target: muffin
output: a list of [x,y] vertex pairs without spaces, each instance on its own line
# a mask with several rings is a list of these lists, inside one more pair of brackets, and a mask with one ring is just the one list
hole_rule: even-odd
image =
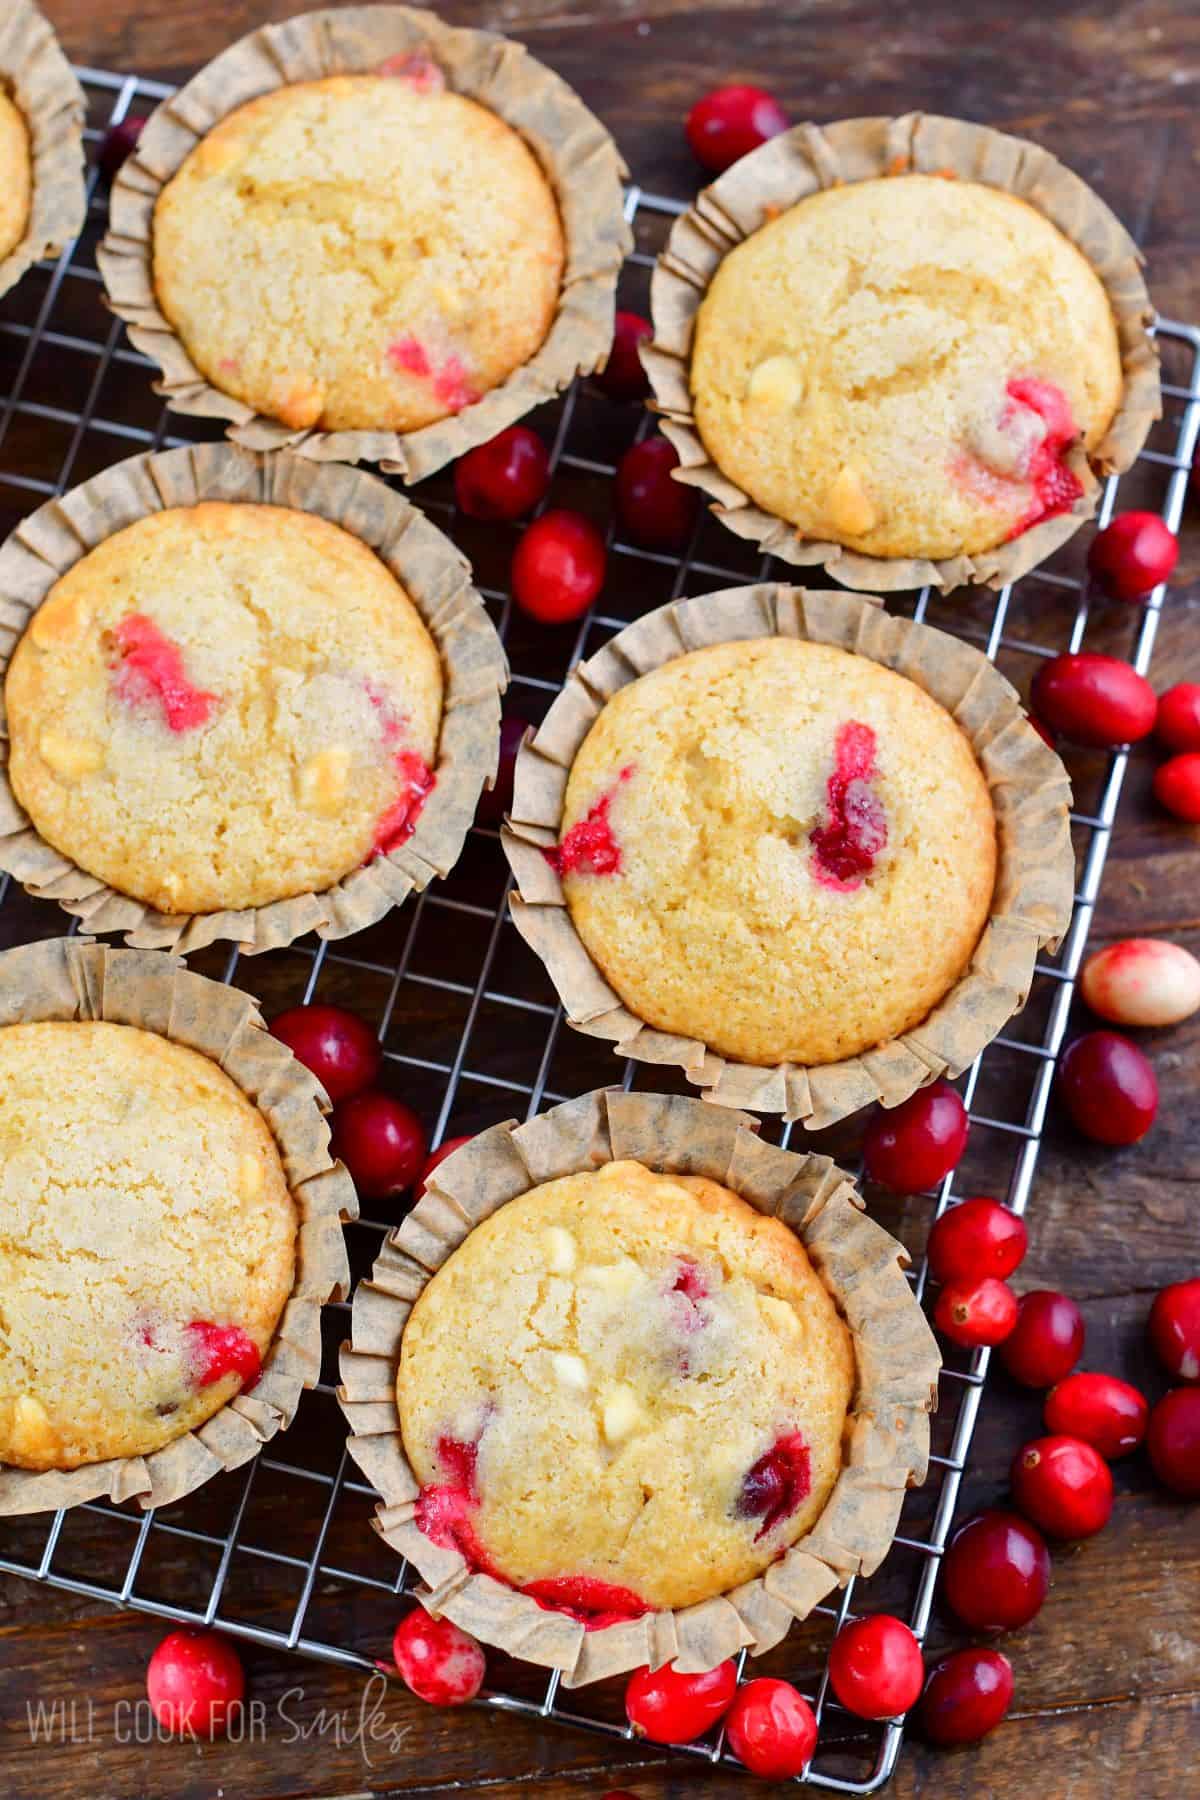
[[33,170],[29,133],[22,114],[12,98],[0,86],[0,261],[7,257],[22,240],[28,225],[32,198]]
[[662,1609],[688,1606],[753,1579],[814,1527],[840,1473],[856,1369],[850,1334],[798,1236],[710,1178],[655,1173],[636,1161],[622,1160],[533,1187],[474,1228],[423,1289],[404,1332],[397,1376],[397,1402],[405,1451],[420,1485],[415,1523],[435,1544],[460,1550],[470,1565],[595,1628]]
[[731,250],[717,270],[698,312],[690,376],[698,432],[715,465],[759,506],[791,524],[802,538],[829,540],[870,556],[946,558],[985,552],[1068,509],[1085,493],[1071,453],[1096,451],[1122,402],[1123,379],[1117,326],[1107,293],[1089,261],[1050,220],[1015,195],[979,183],[910,173],[825,189],[788,208]]
[[895,671],[834,645],[775,636],[709,645],[667,662],[618,690],[605,703],[570,766],[557,848],[550,851],[578,935],[627,1008],[652,1027],[700,1041],[721,1055],[754,1065],[832,1063],[882,1045],[924,1019],[967,968],[990,911],[997,864],[996,824],[987,784],[964,732],[929,694]]
[[481,103],[447,88],[441,67],[429,57],[400,57],[381,73],[332,76],[278,88],[234,110],[203,137],[159,195],[153,218],[153,281],[156,300],[200,373],[219,390],[293,429],[408,431],[454,415],[502,383],[541,348],[556,313],[564,268],[564,234],[553,189],[532,151],[512,127]]
[[43,257],[56,257],[83,226],[86,214],[83,147],[84,95],[49,22],[33,0],[5,0],[0,9],[0,296],[9,290]]
[[0,1283],[4,1329],[0,1334],[0,1461],[27,1470],[67,1470],[115,1458],[145,1456],[200,1426],[240,1391],[251,1390],[293,1288],[298,1217],[271,1132],[258,1110],[215,1063],[180,1044],[131,1026],[95,1021],[9,1024],[0,1031]]
[[91,875],[165,915],[248,908],[323,888],[409,839],[433,787],[443,699],[442,664],[429,632],[401,583],[362,540],[323,517],[281,506],[208,501],[149,514],[103,540],[63,573],[31,618],[7,671],[5,690],[13,792],[45,841]]

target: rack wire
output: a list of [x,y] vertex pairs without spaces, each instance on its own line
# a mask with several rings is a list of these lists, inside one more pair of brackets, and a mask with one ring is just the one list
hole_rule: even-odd
[[[288,1433],[246,1468],[220,1477],[181,1503],[143,1515],[100,1502],[55,1515],[0,1523],[0,1569],[94,1598],[367,1671],[384,1652],[411,1574],[368,1528],[376,1495],[349,1463],[335,1395],[338,1345],[348,1329],[348,1308],[327,1308],[322,1376]],[[315,998],[350,1004],[373,1021],[385,1046],[388,1078],[426,1116],[434,1143],[613,1081],[679,1089],[675,1076],[616,1061],[608,1049],[567,1029],[550,984],[507,920],[508,875],[494,827],[477,824],[452,875],[380,925],[337,945],[308,941],[254,960],[213,948],[193,966],[256,992],[269,1012]],[[25,278],[0,307],[0,530],[7,531],[35,505],[127,455],[215,436],[212,426],[167,414],[151,390],[152,365],[123,342],[121,325],[104,313],[94,251],[108,211],[102,183],[91,173],[88,222],[78,242]],[[1029,1204],[1054,1069],[1098,893],[1128,755],[1087,752],[1071,757],[1078,880],[1074,918],[1063,946],[1039,964],[1028,1006],[969,1071],[961,1084],[973,1126],[965,1159],[936,1193],[902,1201],[872,1192],[872,1211],[912,1249],[915,1293],[925,1294],[924,1244],[931,1221],[969,1192],[1000,1193],[1017,1213]],[[930,1632],[936,1576],[968,1458],[989,1361],[987,1350],[951,1355],[943,1378],[929,1483],[907,1499],[893,1553],[871,1581],[854,1581],[754,1669],[789,1677],[811,1697],[821,1724],[819,1745],[803,1783],[851,1795],[877,1792],[896,1768],[904,1721],[865,1724],[842,1711],[827,1690],[826,1650],[846,1617],[883,1609],[905,1616],[923,1643]],[[647,553],[608,530],[609,574],[603,598],[577,628],[534,627],[511,608],[506,579],[515,528],[476,525],[457,514],[446,473],[422,485],[415,497],[467,552],[513,663],[510,710],[536,724],[571,666],[652,605],[725,585],[787,574],[702,514],[683,557]],[[995,593],[915,594],[889,604],[981,646],[1023,690],[1040,659],[1086,646],[1128,656],[1141,673],[1148,669],[1164,596],[1159,588],[1144,608],[1114,607],[1090,596],[1078,541],[1021,582]],[[534,419],[552,444],[555,501],[607,518],[612,473],[623,450],[653,427],[639,407],[617,407],[584,382]],[[1162,320],[1166,411],[1136,469],[1122,479],[1122,503],[1153,507],[1177,530],[1200,425],[1200,330]],[[480,1705],[620,1737],[628,1735],[616,1683],[563,1695],[558,1677],[497,1656]],[[623,303],[645,312],[649,269],[681,204],[633,188],[626,197],[637,246],[623,277]],[[147,111],[171,90],[145,79],[82,68],[92,144],[124,117]],[[31,900],[5,878],[0,887],[0,945],[55,935],[64,925],[56,907]],[[364,1275],[399,1214],[364,1218],[349,1229],[354,1275]],[[861,1126],[851,1121],[815,1141],[854,1168]],[[715,1763],[727,1756],[720,1734],[688,1750]],[[1111,517],[1118,483],[1108,482],[1099,519]],[[790,1129],[764,1128],[786,1144]]]

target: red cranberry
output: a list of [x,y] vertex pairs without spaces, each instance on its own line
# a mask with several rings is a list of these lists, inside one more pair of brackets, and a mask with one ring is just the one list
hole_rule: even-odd
[[1027,715],[1029,723],[1051,750],[1057,749],[1057,736],[1046,723],[1031,713]]
[[1151,686],[1126,662],[1094,652],[1063,653],[1042,666],[1032,684],[1032,700],[1039,715],[1058,733],[1079,744],[1096,747],[1108,747],[1140,740],[1153,728],[1158,705]]
[[727,1741],[734,1754],[750,1772],[764,1779],[780,1781],[794,1778],[802,1772],[816,1747],[818,1726],[811,1706],[790,1683],[768,1678],[755,1679],[739,1689],[726,1719]]
[[1175,816],[1189,823],[1200,823],[1200,752],[1188,752],[1171,758],[1156,770],[1153,780],[1153,792],[1160,805]]
[[530,728],[528,722],[514,714],[506,714],[501,721],[499,751],[495,787],[481,791],[477,809],[477,817],[486,823],[499,824],[512,807],[516,759],[525,735]]
[[1200,1008],[1200,961],[1181,946],[1162,939],[1135,938],[1118,941],[1095,952],[1086,960],[1080,975],[1080,989],[1087,1005],[1102,1018],[1121,1025],[1160,1026],[1178,1023]]
[[965,1148],[970,1124],[960,1096],[947,1082],[940,1080],[920,1090],[891,1110],[878,1109],[868,1124],[864,1145],[864,1160],[869,1177],[895,1192],[909,1194],[932,1188],[959,1163]]
[[271,1021],[270,1030],[320,1082],[334,1105],[367,1088],[377,1077],[383,1053],[375,1034],[358,1015],[336,1006],[311,1003],[287,1009]]
[[[743,1518],[760,1518],[763,1522],[756,1535],[756,1542],[796,1511],[811,1491],[811,1461],[809,1447],[800,1433],[794,1432],[780,1437],[746,1473],[735,1508],[736,1516]],[[677,1291],[685,1291],[677,1282]]]
[[144,116],[128,115],[125,119],[109,127],[103,136],[96,155],[97,164],[105,179],[112,183],[123,164],[136,148],[147,120]]
[[1094,1535],[1108,1522],[1113,1506],[1113,1481],[1108,1465],[1091,1445],[1071,1436],[1053,1435],[1032,1440],[1019,1450],[1010,1468],[1014,1500],[1021,1511],[1051,1537],[1074,1540]]
[[924,1681],[924,1665],[920,1646],[908,1626],[896,1618],[882,1613],[858,1619],[841,1629],[834,1641],[829,1654],[829,1678],[838,1701],[851,1712],[868,1719],[887,1719],[906,1712],[919,1697]]
[[1085,1339],[1085,1325],[1078,1306],[1066,1294],[1051,1290],[1037,1290],[1023,1296],[1019,1301],[1015,1325],[1000,1353],[1010,1376],[1024,1385],[1035,1388],[1050,1387],[1070,1373],[1082,1355]]
[[240,1659],[228,1639],[211,1630],[179,1629],[165,1637],[154,1652],[147,1669],[147,1694],[152,1714],[163,1729],[181,1736],[213,1738],[227,1731],[231,1712],[242,1704],[246,1684]]
[[710,172],[719,174],[740,158],[788,128],[788,118],[775,98],[767,89],[747,84],[732,84],[712,90],[693,106],[687,117],[685,128],[690,147],[700,163]]
[[639,356],[639,346],[653,336],[653,328],[649,320],[634,312],[619,310],[615,316],[614,338],[606,366],[595,378],[610,398],[623,401],[641,398],[648,394],[650,385]]
[[1138,1047],[1118,1033],[1097,1030],[1077,1038],[1066,1050],[1058,1071],[1058,1092],[1073,1123],[1084,1135],[1104,1144],[1127,1145],[1139,1141],[1152,1126],[1158,1107],[1158,1086],[1152,1065]]
[[1148,1408],[1145,1398],[1136,1388],[1117,1378],[1103,1373],[1075,1373],[1053,1387],[1047,1395],[1044,1410],[1044,1422],[1048,1432],[1075,1437],[1092,1446],[1108,1461],[1119,1459],[1135,1450],[1145,1437]]
[[636,1735],[661,1744],[687,1744],[702,1736],[726,1714],[738,1685],[734,1662],[725,1661],[709,1672],[682,1675],[667,1664],[655,1671],[643,1667],[634,1673],[627,1686],[625,1698],[626,1713]]
[[393,1658],[399,1674],[412,1693],[430,1705],[453,1706],[469,1703],[480,1692],[486,1673],[485,1655],[478,1641],[446,1618],[434,1618],[418,1605],[397,1626],[393,1640]]
[[193,1376],[197,1386],[202,1388],[213,1384],[231,1373],[240,1378],[243,1393],[251,1392],[261,1378],[262,1366],[261,1355],[257,1344],[238,1326],[220,1326],[210,1321],[195,1320],[190,1322],[186,1329]]
[[927,1258],[932,1275],[941,1282],[970,1280],[987,1276],[1002,1280],[1015,1271],[1027,1251],[1027,1230],[1022,1218],[991,1198],[973,1197],[951,1208],[932,1225],[927,1247]]
[[1013,1673],[1008,1659],[995,1650],[971,1648],[955,1652],[939,1661],[930,1672],[921,1703],[920,1722],[925,1736],[933,1745],[948,1746],[975,1742],[990,1733],[1006,1716],[1013,1696]]
[[429,1179],[435,1169],[461,1146],[471,1141],[471,1134],[453,1136],[446,1140],[435,1150],[428,1155],[421,1171],[415,1197],[419,1199],[423,1194]]
[[980,1279],[951,1282],[943,1288],[938,1298],[934,1314],[936,1326],[952,1343],[966,1347],[993,1346],[1002,1343],[1012,1333],[1018,1317],[1018,1300],[1005,1282],[986,1276]]
[[1179,551],[1178,540],[1158,514],[1144,511],[1131,511],[1117,515],[1093,539],[1088,552],[1088,569],[1109,597],[1125,601],[1136,601],[1148,595],[1152,589],[1169,578],[1177,563]]
[[528,427],[516,424],[500,432],[497,436],[463,454],[454,469],[455,496],[459,508],[471,519],[513,521],[531,511],[544,498],[550,483],[550,457],[542,439]]
[[699,508],[696,491],[677,482],[671,477],[680,460],[676,450],[663,436],[653,436],[633,445],[624,455],[616,473],[615,497],[618,514],[632,540],[643,547],[664,551],[681,550],[687,543]]
[[1019,1628],[1031,1621],[1042,1607],[1050,1585],[1050,1555],[1038,1530],[1013,1513],[991,1508],[969,1519],[956,1533],[944,1557],[942,1573],[944,1597],[952,1610],[970,1630],[994,1632]]
[[1200,751],[1200,683],[1181,682],[1172,686],[1159,697],[1155,728],[1155,733],[1161,743],[1169,750],[1176,753]]
[[1148,1331],[1151,1345],[1157,1357],[1172,1377],[1187,1384],[1200,1383],[1200,1277],[1164,1287],[1155,1298],[1149,1318]]
[[344,1162],[362,1198],[387,1199],[411,1187],[422,1171],[427,1152],[425,1129],[416,1113],[404,1103],[379,1090],[368,1090],[340,1104],[334,1111],[332,1122],[332,1153]]
[[514,552],[511,575],[514,599],[526,613],[544,623],[559,623],[575,619],[584,613],[601,589],[605,576],[606,554],[602,533],[585,515],[564,509],[551,509],[528,526]]
[[1159,1480],[1172,1492],[1186,1499],[1200,1499],[1200,1388],[1189,1387],[1170,1390],[1155,1406],[1149,1418],[1147,1445],[1153,1469]]

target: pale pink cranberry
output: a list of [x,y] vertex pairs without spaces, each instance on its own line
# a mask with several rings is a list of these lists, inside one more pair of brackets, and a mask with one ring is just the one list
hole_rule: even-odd
[[788,129],[788,118],[775,98],[768,90],[749,84],[731,84],[712,90],[695,103],[687,117],[685,129],[689,144],[694,154],[706,170],[719,174],[736,161],[773,137]]
[[320,1082],[331,1101],[335,1104],[370,1086],[376,1077],[383,1057],[380,1043],[368,1025],[356,1014],[336,1006],[314,1003],[286,1009],[272,1020],[270,1030]]
[[1200,1383],[1200,1277],[1169,1285],[1159,1292],[1152,1306],[1148,1324],[1149,1341],[1158,1359],[1174,1379],[1189,1384]]
[[339,1104],[333,1112],[331,1153],[345,1164],[362,1198],[387,1199],[411,1187],[422,1171],[428,1150],[425,1130],[417,1114],[402,1102],[378,1090],[366,1090]]
[[680,462],[678,453],[665,437],[655,435],[631,446],[619,464],[615,480],[615,498],[618,515],[632,541],[644,547],[664,551],[681,551],[690,537],[699,508],[697,492],[672,478]]
[[1111,747],[1140,740],[1153,729],[1158,704],[1150,684],[1125,661],[1095,652],[1063,653],[1043,665],[1034,679],[1030,696],[1038,716],[1056,732],[1078,744],[1095,747]]
[[1077,1038],[1064,1053],[1058,1073],[1058,1092],[1072,1121],[1084,1135],[1108,1145],[1127,1145],[1139,1141],[1153,1125],[1158,1105],[1158,1086],[1152,1065],[1137,1046],[1118,1033],[1097,1030]]
[[244,1699],[245,1679],[240,1659],[229,1640],[214,1631],[184,1628],[171,1633],[160,1642],[148,1665],[146,1682],[148,1703],[160,1727],[179,1736],[212,1739],[228,1731],[230,1716]]
[[653,329],[649,320],[633,312],[620,310],[616,313],[613,343],[606,366],[595,378],[610,398],[623,401],[644,397],[649,391],[650,385],[640,359],[639,346],[652,338]]
[[627,1685],[625,1697],[626,1714],[636,1736],[660,1744],[689,1744],[705,1734],[726,1714],[738,1686],[734,1662],[727,1660],[708,1672],[683,1675],[667,1664],[653,1671],[646,1667],[634,1672]]
[[1155,1406],[1149,1420],[1147,1444],[1151,1462],[1158,1479],[1173,1493],[1185,1499],[1200,1499],[1200,1388],[1187,1387],[1170,1390]]
[[486,1657],[478,1641],[446,1618],[435,1618],[418,1605],[396,1627],[392,1648],[395,1665],[406,1686],[421,1700],[435,1706],[459,1706],[472,1701],[481,1689],[486,1673]]
[[843,1706],[860,1717],[880,1720],[906,1713],[921,1694],[924,1678],[924,1665],[920,1647],[910,1628],[899,1619],[885,1614],[862,1617],[844,1626],[833,1642],[829,1658],[829,1677],[835,1695]]
[[1169,750],[1175,753],[1200,751],[1200,683],[1181,682],[1168,689],[1159,697],[1155,733],[1161,743]]
[[1017,1452],[1010,1471],[1014,1500],[1019,1510],[1051,1537],[1075,1541],[1096,1534],[1108,1522],[1113,1506],[1113,1479],[1107,1463],[1091,1445],[1069,1436],[1053,1435],[1033,1440]]
[[858,889],[874,867],[888,840],[887,818],[873,784],[876,778],[876,737],[872,728],[853,719],[839,727],[834,744],[834,766],[827,780],[825,811],[820,824],[810,832],[813,855],[813,870],[820,883],[837,891],[852,892]]
[[792,1780],[803,1772],[815,1749],[819,1730],[811,1705],[789,1682],[768,1678],[758,1678],[739,1688],[725,1720],[727,1740],[732,1752],[754,1776],[773,1781]]
[[1158,768],[1153,779],[1153,790],[1155,797],[1168,812],[1189,823],[1200,823],[1200,752],[1189,752],[1173,757]]
[[513,521],[532,511],[544,497],[550,484],[550,462],[547,448],[538,434],[525,426],[515,425],[500,432],[496,437],[466,452],[454,467],[455,496],[459,508],[471,518],[490,521]]
[[1144,511],[1131,511],[1117,515],[1093,539],[1088,552],[1088,570],[1110,598],[1126,601],[1140,600],[1169,578],[1177,563],[1179,551],[1178,540],[1158,514]]
[[925,1737],[934,1745],[947,1746],[976,1742],[996,1728],[1007,1714],[1014,1692],[1012,1666],[999,1651],[977,1648],[959,1650],[940,1660],[930,1671],[920,1708],[920,1724]]
[[561,623],[578,618],[590,605],[602,588],[606,569],[606,553],[603,536],[589,518],[567,509],[550,509],[527,527],[514,553],[511,574],[513,596],[521,610],[543,623]]
[[1145,1397],[1131,1385],[1108,1374],[1080,1372],[1070,1375],[1051,1389],[1045,1400],[1044,1421],[1048,1433],[1076,1437],[1091,1445],[1109,1462],[1128,1455],[1144,1440],[1149,1409]]
[[1183,947],[1162,939],[1132,938],[1095,951],[1084,964],[1080,978],[1081,993],[1091,1010],[1108,1021],[1127,1026],[1164,1026],[1179,1023],[1200,1008],[1200,961]]

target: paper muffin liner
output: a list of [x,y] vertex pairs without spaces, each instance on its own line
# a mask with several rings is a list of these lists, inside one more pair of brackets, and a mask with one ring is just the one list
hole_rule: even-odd
[[[902,1246],[867,1217],[851,1181],[827,1156],[786,1151],[759,1141],[757,1121],[686,1098],[600,1090],[568,1102],[518,1127],[511,1121],[485,1131],[440,1164],[411,1214],[387,1239],[372,1273],[355,1291],[351,1341],[342,1347],[340,1399],[350,1425],[349,1452],[382,1497],[373,1523],[384,1540],[415,1567],[428,1587],[419,1596],[428,1609],[517,1657],[562,1671],[568,1687],[669,1660],[684,1672],[708,1669],[744,1648],[757,1656],[774,1645],[836,1587],[878,1568],[892,1543],[906,1489],[925,1480],[940,1361],[936,1343],[903,1272],[909,1260]],[[818,1520],[765,1574],[709,1601],[592,1630],[489,1576],[473,1571],[458,1551],[435,1546],[414,1523],[418,1483],[405,1454],[395,1393],[400,1345],[407,1319],[426,1284],[475,1226],[507,1202],[543,1183],[621,1159],[633,1159],[659,1172],[707,1176],[795,1230],[850,1328],[856,1352],[857,1385],[846,1434],[843,1469]]]
[[0,13],[0,87],[8,92],[24,117],[29,132],[32,157],[32,188],[30,214],[24,237],[0,263],[0,296],[6,292],[42,257],[58,254],[82,228],[86,214],[82,128],[86,109],[84,96],[49,22],[31,0],[8,0]]
[[[1016,691],[980,651],[936,629],[890,615],[870,596],[763,583],[676,602],[645,615],[572,672],[537,733],[518,753],[512,813],[501,836],[516,882],[510,905],[516,928],[546,966],[573,1028],[612,1042],[619,1056],[676,1067],[714,1103],[782,1115],[817,1130],[877,1101],[890,1108],[940,1076],[961,1074],[1027,999],[1038,951],[1063,936],[1072,914],[1075,868],[1069,825],[1070,782],[1062,762],[1029,724]],[[560,838],[566,787],[573,760],[603,705],[617,690],[648,671],[707,644],[774,636],[832,644],[880,663],[917,683],[952,715],[971,743],[988,785],[997,823],[998,867],[989,919],[964,974],[919,1025],[878,1047],[830,1064],[758,1066],[725,1058],[698,1040],[655,1029],[626,1008],[584,945],[570,916],[560,878],[545,854]]]
[[500,698],[508,680],[505,653],[460,552],[416,507],[382,481],[363,471],[282,454],[256,456],[221,442],[130,458],[38,509],[21,523],[0,550],[0,683],[30,618],[65,571],[104,539],[150,513],[207,501],[264,503],[311,513],[341,526],[368,545],[405,588],[440,650],[446,687],[435,771],[437,778],[410,839],[323,889],[247,909],[165,915],[89,874],[43,839],[19,804],[8,778],[8,727],[0,693],[0,865],[37,897],[53,899],[96,932],[122,931],[131,946],[188,953],[222,938],[251,954],[286,946],[310,931],[335,940],[363,929],[455,866],[485,782],[494,781],[499,753]]
[[213,1060],[256,1106],[271,1129],[299,1216],[294,1286],[263,1362],[262,1378],[250,1393],[239,1393],[199,1428],[144,1456],[108,1460],[69,1471],[34,1472],[0,1463],[0,1516],[59,1510],[104,1496],[117,1503],[135,1499],[144,1510],[178,1501],[219,1473],[240,1467],[294,1419],[302,1392],[316,1385],[321,1367],[321,1307],[329,1299],[344,1299],[351,1283],[341,1222],[357,1217],[357,1196],[347,1171],[329,1155],[328,1099],[317,1081],[280,1041],[266,1031],[255,999],[231,987],[200,977],[167,955],[97,945],[79,936],[37,942],[0,953],[0,1026],[41,1021],[106,1021],[142,1028],[199,1052]]
[[[715,515],[735,533],[793,565],[819,565],[844,586],[890,591],[933,585],[945,591],[970,582],[1002,587],[1043,561],[1095,513],[1100,489],[1096,473],[1122,472],[1133,463],[1161,409],[1157,350],[1147,328],[1155,316],[1141,272],[1142,255],[1113,212],[1079,177],[1035,143],[954,118],[912,113],[899,117],[859,117],[820,127],[808,122],[774,138],[732,166],[676,221],[652,279],[653,340],[642,353],[664,429],[681,456],[680,480],[713,496]],[[762,509],[712,461],[696,426],[688,375],[695,316],[724,255],[781,212],[821,189],[910,171],[975,181],[1010,192],[1042,212],[1084,255],[1106,288],[1116,322],[1125,381],[1122,404],[1091,460],[1079,444],[1067,458],[1084,491],[1069,512],[1053,516],[990,551],[942,559],[870,557],[835,542],[805,539],[791,523]]]
[[[109,231],[97,255],[111,307],[127,324],[131,341],[163,370],[158,390],[175,411],[230,421],[229,436],[255,452],[288,448],[314,460],[371,461],[411,482],[421,479],[513,423],[569,385],[575,375],[602,368],[612,343],[617,276],[633,239],[622,208],[623,164],[610,134],[567,84],[517,43],[485,31],[450,26],[429,11],[394,5],[367,5],[311,12],[253,32],[227,49],[155,112],[112,188]],[[203,135],[245,102],[281,87],[341,73],[370,73],[392,57],[428,54],[445,73],[448,88],[478,101],[511,125],[533,151],[556,196],[564,231],[566,257],[559,306],[546,339],[531,359],[459,414],[408,432],[294,430],[214,387],[198,369],[157,303],[152,268],[153,214],[159,194]]]

